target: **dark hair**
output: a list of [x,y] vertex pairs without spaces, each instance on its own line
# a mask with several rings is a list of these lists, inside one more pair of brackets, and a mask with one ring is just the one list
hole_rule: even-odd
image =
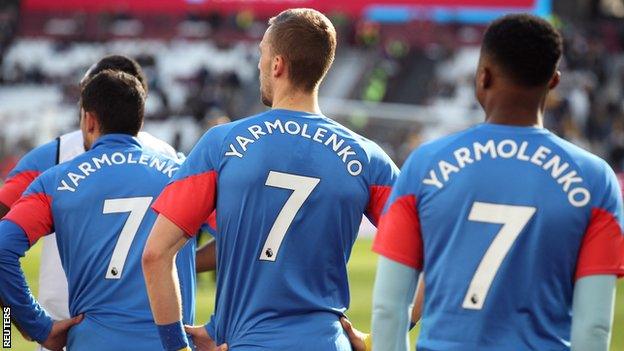
[[545,20],[529,14],[515,14],[505,16],[495,21],[490,25],[485,33],[482,46],[484,53],[494,60],[509,76],[515,82],[520,85],[533,87],[547,84],[554,74],[562,54],[562,39],[560,34]]
[[282,12],[269,20],[271,30],[270,37],[270,43],[274,55],[284,55],[289,71],[289,77],[294,86],[302,89],[307,92],[312,91],[320,82],[326,74],[334,59],[336,46],[336,35],[335,28],[326,16],[314,9],[291,9]]
[[81,93],[81,106],[85,111],[94,113],[101,126],[100,131],[103,134],[118,133],[136,135],[139,131],[142,125],[144,111],[145,93],[139,81],[133,76],[124,72],[109,70],[104,70],[85,82],[84,87]]
[[109,55],[100,60],[89,69],[85,77],[80,84],[82,89],[84,87],[84,83],[99,73],[105,70],[115,70],[124,72],[136,78],[142,86],[146,94],[148,91],[148,85],[142,69],[138,62],[131,58],[121,55]]

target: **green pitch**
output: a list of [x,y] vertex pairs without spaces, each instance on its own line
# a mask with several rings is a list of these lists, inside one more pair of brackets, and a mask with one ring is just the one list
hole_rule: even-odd
[[[376,263],[376,256],[370,251],[371,241],[363,238],[356,243],[350,262],[350,285],[352,294],[351,305],[348,315],[356,327],[364,331],[369,331],[370,325],[370,311],[372,288]],[[212,309],[215,289],[212,275],[208,273],[200,276],[198,283],[197,321],[206,321]],[[624,280],[619,281],[618,297],[616,303],[615,318],[611,350],[624,350]],[[27,255],[27,261],[24,267],[30,286],[36,293],[38,289],[38,282],[37,278],[39,261],[40,245],[36,245]],[[26,351],[34,350],[35,345],[24,341],[16,330],[13,330],[13,350]],[[412,332],[412,341],[416,336],[416,332]]]

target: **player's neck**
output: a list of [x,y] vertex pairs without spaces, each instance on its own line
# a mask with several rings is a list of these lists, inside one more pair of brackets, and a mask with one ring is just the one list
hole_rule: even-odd
[[318,94],[316,90],[308,93],[298,90],[294,90],[289,87],[284,90],[275,92],[272,107],[274,109],[282,109],[319,114],[321,113],[318,101]]
[[543,115],[541,112],[537,114],[525,114],[519,111],[511,111],[506,112],[497,112],[490,114],[486,115],[486,123],[516,126],[533,127],[543,128]]
[[543,127],[543,121],[544,101],[535,99],[531,97],[519,95],[515,95],[508,98],[492,99],[484,108],[486,115],[485,123],[519,126]]

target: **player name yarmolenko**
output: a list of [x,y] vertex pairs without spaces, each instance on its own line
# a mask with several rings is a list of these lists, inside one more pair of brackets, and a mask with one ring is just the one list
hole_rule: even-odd
[[236,136],[236,143],[229,143],[229,151],[225,152],[225,156],[243,158],[244,154],[247,150],[248,146],[261,138],[262,136],[271,135],[275,132],[299,136],[327,146],[333,150],[346,166],[348,173],[353,176],[358,176],[362,171],[362,163],[358,160],[356,151],[349,145],[345,145],[345,140],[338,135],[332,132],[328,134],[329,130],[321,127],[308,131],[309,127],[307,123],[300,124],[297,122],[290,120],[283,123],[280,119],[276,119],[274,122],[264,121],[263,125],[259,124],[252,125],[247,128],[250,134],[251,138],[240,135]]
[[134,153],[129,153],[115,152],[111,154],[103,154],[98,157],[96,156],[92,157],[90,161],[83,162],[77,165],[75,172],[68,172],[63,178],[56,190],[75,192],[81,180],[85,179],[92,174],[98,171],[104,166],[111,166],[125,164],[138,164],[147,166],[156,169],[172,179],[174,173],[180,168],[176,163],[161,159],[153,155]]
[[561,157],[553,153],[551,149],[542,145],[538,146],[532,154],[526,154],[530,142],[524,141],[519,144],[515,141],[510,139],[504,139],[497,143],[493,140],[489,140],[483,144],[475,141],[470,147],[460,147],[453,152],[454,162],[448,162],[442,159],[428,173],[428,177],[422,180],[424,184],[442,189],[449,180],[452,174],[458,172],[472,163],[481,161],[485,155],[492,159],[499,157],[503,159],[515,159],[527,162],[539,167],[548,173],[562,188],[567,195],[569,203],[575,207],[583,207],[587,205],[591,198],[590,192],[583,186],[583,178],[579,176],[576,170],[570,169],[570,163],[562,161]]

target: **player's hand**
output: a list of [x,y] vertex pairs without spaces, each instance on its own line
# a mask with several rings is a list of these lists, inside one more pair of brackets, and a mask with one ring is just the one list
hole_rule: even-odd
[[227,343],[217,346],[215,342],[209,335],[204,326],[185,326],[185,330],[187,334],[191,335],[194,344],[197,351],[227,351],[228,349]]
[[68,332],[70,328],[80,323],[84,319],[82,314],[75,317],[68,319],[58,321],[54,321],[52,329],[47,339],[41,345],[45,348],[54,351],[62,350],[66,345]]
[[367,334],[360,331],[353,327],[353,326],[347,318],[343,317],[340,320],[342,326],[348,337],[352,347],[354,351],[365,351],[367,350],[365,341]]

